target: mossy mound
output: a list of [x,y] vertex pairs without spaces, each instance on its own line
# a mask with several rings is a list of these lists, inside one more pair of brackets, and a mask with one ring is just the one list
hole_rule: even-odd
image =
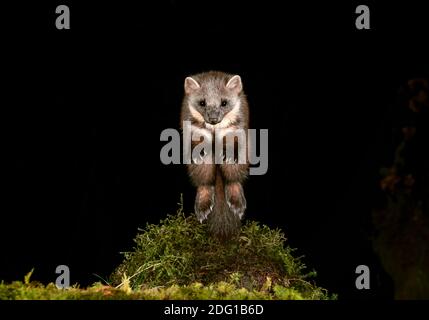
[[158,225],[148,224],[135,239],[136,246],[133,251],[124,253],[125,260],[114,272],[110,278],[112,286],[120,287],[125,285],[134,290],[143,289],[169,287],[173,285],[184,286],[195,283],[205,286],[222,283],[226,283],[253,292],[272,290],[294,292],[296,298],[309,299],[328,299],[327,291],[314,285],[308,279],[315,275],[315,272],[305,272],[306,267],[299,258],[292,257],[293,250],[285,244],[285,235],[279,230],[273,230],[256,222],[248,222],[243,226],[239,236],[226,243],[222,243],[208,235],[207,226],[198,222],[194,216],[185,216],[181,207],[176,215],[170,215]]
[[330,296],[325,289],[316,286],[310,279],[316,272],[305,272],[305,266],[300,259],[292,256],[293,250],[284,244],[286,240],[281,230],[274,230],[254,222],[248,222],[242,227],[241,234],[227,243],[221,243],[207,235],[207,226],[198,222],[194,216],[185,216],[181,205],[177,214],[168,216],[157,225],[149,225],[135,237],[136,246],[132,252],[124,253],[126,259],[112,274],[106,285],[98,282],[87,288],[81,288],[76,284],[67,289],[57,289],[53,283],[46,285],[30,281],[31,271],[22,282],[18,281],[8,284],[0,282],[0,300],[21,300],[25,299],[42,300],[118,300],[146,299],[155,300],[164,299],[183,300],[200,299],[269,300],[336,299],[335,295]]

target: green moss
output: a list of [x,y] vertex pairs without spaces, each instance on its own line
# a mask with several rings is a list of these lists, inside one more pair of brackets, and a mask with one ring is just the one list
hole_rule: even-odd
[[207,235],[207,226],[199,223],[194,216],[185,216],[181,205],[177,214],[168,216],[157,225],[149,224],[135,238],[135,248],[130,252],[124,253],[124,261],[111,275],[106,286],[98,283],[83,290],[77,286],[64,290],[57,289],[53,284],[44,285],[30,281],[31,273],[25,277],[25,282],[0,283],[0,299],[144,299],[295,299],[326,299],[335,298],[309,280],[316,272],[306,272],[301,259],[293,257],[293,250],[285,245],[286,238],[282,232],[254,222],[247,222],[238,236],[227,243],[221,243]]
[[[242,227],[241,234],[227,243],[222,243],[208,235],[207,226],[198,222],[194,215],[186,216],[181,205],[177,214],[169,216],[158,225],[148,224],[135,239],[135,247],[133,251],[124,253],[125,260],[114,272],[110,278],[110,284],[120,287],[125,284],[134,290],[156,287],[168,287],[174,285],[182,286],[192,283],[200,283],[204,286],[209,286],[214,283],[227,283],[251,292],[265,292],[272,291],[272,298],[322,299],[327,298],[326,291],[316,286],[307,280],[316,274],[313,272],[305,272],[306,267],[299,258],[292,257],[293,250],[285,244],[285,235],[279,230],[270,228],[253,221],[249,221]],[[270,289],[264,288],[267,284],[267,278],[270,283]]]
[[221,282],[205,286],[200,283],[196,283],[182,286],[174,285],[167,287],[156,287],[148,289],[135,290],[127,291],[98,283],[86,289],[81,289],[77,287],[73,287],[66,290],[57,289],[54,284],[43,285],[34,283],[26,284],[22,282],[16,281],[10,284],[0,284],[0,300],[171,300],[204,300],[208,299],[215,300],[272,300],[276,299],[287,300],[293,299],[298,300],[304,299],[301,293],[293,289],[276,285],[273,290],[267,291],[248,290],[245,288],[239,288],[232,283]]

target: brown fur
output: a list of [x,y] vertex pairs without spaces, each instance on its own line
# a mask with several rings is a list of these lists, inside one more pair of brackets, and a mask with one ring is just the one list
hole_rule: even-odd
[[[188,173],[192,182],[197,188],[197,194],[195,202],[195,212],[200,221],[207,219],[210,233],[220,239],[225,241],[238,233],[240,225],[240,220],[246,208],[246,202],[242,185],[248,174],[248,164],[197,164],[193,163],[188,165]],[[194,126],[192,130],[206,130],[212,134],[215,127],[223,130],[234,129],[245,129],[247,134],[249,117],[248,104],[243,90],[234,91],[226,87],[227,83],[234,76],[222,72],[212,71],[191,76],[201,86],[193,91],[185,87],[185,94],[182,105],[181,122],[188,121]],[[208,123],[202,109],[198,106],[197,102],[205,98],[211,104],[207,107],[215,107],[221,102],[220,97],[229,99],[232,109],[224,113],[221,121],[215,124]],[[192,149],[201,142],[191,141]],[[238,153],[238,146],[235,142],[235,158]]]

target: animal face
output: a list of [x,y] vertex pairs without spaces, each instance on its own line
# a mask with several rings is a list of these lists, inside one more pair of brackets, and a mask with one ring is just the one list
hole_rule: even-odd
[[211,125],[215,125],[221,122],[228,113],[239,107],[240,103],[239,95],[242,90],[241,78],[237,75],[234,76],[220,75],[216,73],[210,74],[203,76],[187,77],[185,80],[185,92],[188,97],[188,105],[190,109],[199,113],[204,122]]

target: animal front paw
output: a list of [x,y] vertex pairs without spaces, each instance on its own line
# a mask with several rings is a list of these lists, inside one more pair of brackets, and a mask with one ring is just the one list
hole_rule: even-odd
[[226,157],[224,160],[225,164],[230,164],[228,165],[237,164],[237,159],[235,159],[232,157]]

